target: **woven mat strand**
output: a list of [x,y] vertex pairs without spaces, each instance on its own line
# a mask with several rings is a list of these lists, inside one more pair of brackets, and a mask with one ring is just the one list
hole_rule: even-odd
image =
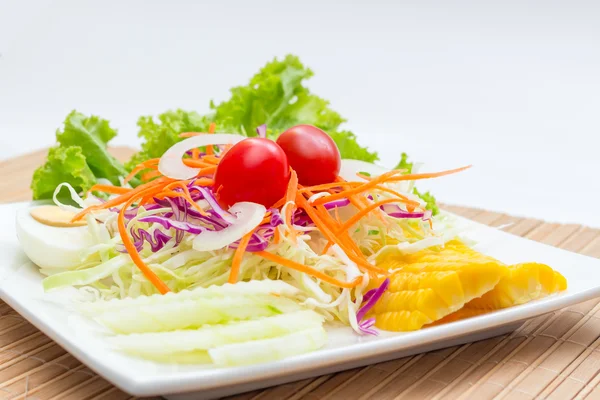
[[[439,399],[571,399],[600,399],[600,298],[555,312],[529,320],[513,333],[485,340],[292,383],[230,397],[231,400],[288,399]],[[77,399],[114,400],[133,399],[87,368],[21,317],[5,303],[0,302],[0,399]],[[445,206],[445,209],[482,223],[502,228],[507,232],[575,252],[600,258],[600,231],[575,225],[554,224],[469,208]],[[26,200],[31,195],[27,188],[32,170],[43,158],[44,152],[0,163],[0,175],[13,183],[0,185],[0,202]],[[129,149],[119,149],[117,154],[124,158],[131,153]]]

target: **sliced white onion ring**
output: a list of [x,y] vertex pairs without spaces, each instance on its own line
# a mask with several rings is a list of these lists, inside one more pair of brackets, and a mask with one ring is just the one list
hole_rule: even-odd
[[340,170],[339,175],[340,176],[347,181],[356,181],[360,179],[357,176],[358,173],[365,172],[373,176],[378,176],[383,174],[389,171],[389,169],[370,163],[363,161],[351,159],[342,159],[341,162],[341,166]]
[[191,137],[175,144],[166,151],[161,158],[159,163],[158,170],[165,176],[174,179],[184,180],[193,178],[198,174],[199,169],[186,166],[182,160],[183,157],[188,150],[209,145],[220,145],[235,144],[247,137],[235,134],[218,133],[220,134],[208,134]]
[[249,202],[242,202],[234,204],[228,212],[236,216],[235,222],[221,231],[206,231],[199,234],[194,238],[193,244],[193,248],[198,251],[214,251],[225,247],[239,240],[258,226],[263,219],[266,213],[266,208],[260,204]]

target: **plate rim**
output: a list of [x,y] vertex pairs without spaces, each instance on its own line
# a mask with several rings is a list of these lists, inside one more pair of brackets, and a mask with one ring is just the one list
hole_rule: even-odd
[[[122,373],[117,369],[111,368],[107,361],[85,352],[86,347],[55,330],[53,324],[38,316],[15,296],[5,291],[4,286],[0,284],[0,298],[38,329],[70,353],[82,363],[113,384],[126,392],[136,396],[147,396],[177,394],[215,390],[229,386],[239,386],[259,381],[267,381],[304,373],[310,370],[323,370],[338,365],[355,363],[365,359],[365,365],[369,365],[371,360],[387,353],[395,353],[422,345],[438,343],[516,323],[600,296],[600,285],[576,292],[566,291],[524,304],[443,325],[433,327],[342,347],[326,349],[278,361],[248,366],[207,370],[216,371],[214,376],[206,373],[206,369],[184,371],[168,376],[136,376]],[[445,212],[461,220],[467,221],[469,225],[494,231],[518,240],[532,242],[545,247],[569,253],[574,257],[588,259],[600,263],[599,259],[551,246],[523,237],[511,234],[452,213]],[[34,204],[31,202],[0,204],[1,210]],[[257,372],[251,371],[258,367]]]

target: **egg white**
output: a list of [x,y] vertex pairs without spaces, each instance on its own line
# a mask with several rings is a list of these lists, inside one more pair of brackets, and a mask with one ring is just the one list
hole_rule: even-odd
[[43,224],[34,219],[30,214],[31,208],[18,210],[16,218],[16,224],[17,236],[24,251],[31,261],[40,267],[46,269],[67,269],[76,267],[81,264],[81,255],[83,251],[94,244],[93,239],[89,231],[87,226],[71,227],[55,227]]

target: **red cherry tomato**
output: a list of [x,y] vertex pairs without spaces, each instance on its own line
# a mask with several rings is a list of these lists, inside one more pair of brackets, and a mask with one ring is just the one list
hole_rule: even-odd
[[341,160],[340,153],[334,141],[329,135],[319,128],[309,125],[297,125],[287,130],[278,137],[277,142],[287,156],[289,164],[297,173],[300,184],[308,186],[334,182],[339,173],[341,165]]
[[290,176],[289,166],[285,153],[274,141],[262,138],[247,138],[236,144],[224,155],[217,168],[215,176],[215,189],[220,202],[229,205],[244,201],[248,201],[262,204],[266,207],[271,206],[284,196]]

